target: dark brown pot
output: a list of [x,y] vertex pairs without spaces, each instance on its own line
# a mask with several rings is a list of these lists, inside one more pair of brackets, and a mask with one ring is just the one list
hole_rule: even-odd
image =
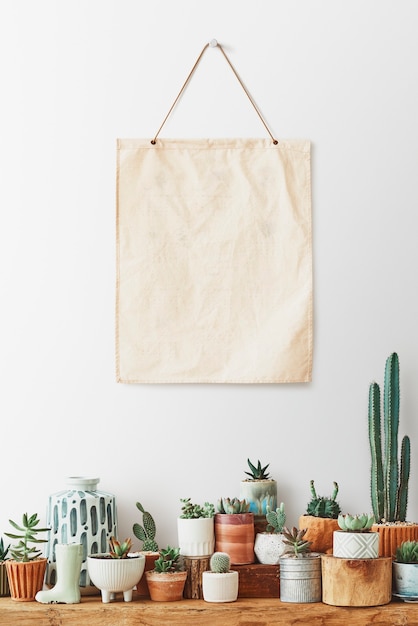
[[6,561],[6,565],[11,595],[11,599],[18,601],[33,601],[37,592],[42,589],[46,568],[47,558],[39,558],[32,561],[26,562],[19,562],[12,560]]
[[229,554],[231,560],[231,564],[238,565],[255,563],[254,544],[254,513],[247,513],[227,514],[219,513],[215,515],[215,551],[225,552]]

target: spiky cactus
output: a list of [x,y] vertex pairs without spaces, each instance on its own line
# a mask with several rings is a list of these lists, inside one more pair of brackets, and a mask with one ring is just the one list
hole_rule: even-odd
[[217,503],[217,513],[232,514],[244,513],[249,512],[250,504],[245,499],[241,500],[235,497],[233,498],[220,498]]
[[222,552],[216,552],[211,556],[210,563],[210,568],[212,572],[219,573],[225,573],[229,572],[230,568],[230,557],[228,553]]
[[138,539],[143,542],[143,551],[158,552],[158,545],[155,540],[156,530],[156,524],[151,514],[145,510],[141,503],[137,502],[136,506],[143,515],[143,527],[136,523],[133,526],[133,532]]
[[256,467],[248,458],[247,460],[248,465],[251,471],[244,473],[249,476],[251,480],[266,480],[270,478],[270,474],[266,471],[269,466],[269,464],[262,466],[259,459]]
[[284,503],[282,502],[278,508],[274,511],[271,510],[269,506],[267,506],[266,521],[267,519],[268,524],[266,528],[266,532],[278,534],[282,532],[286,520],[286,516],[284,508]]
[[310,481],[311,500],[307,506],[307,514],[315,517],[337,519],[339,514],[341,511],[340,507],[336,499],[338,492],[338,485],[334,480],[334,487],[332,495],[329,497],[318,496],[314,484],[314,480]]
[[381,419],[381,402],[380,387],[376,382],[372,382],[369,389],[368,424],[370,449],[371,453],[371,499],[373,511],[377,522],[384,522],[405,521],[406,517],[408,494],[408,485],[410,469],[410,439],[406,434],[402,439],[399,469],[398,453],[399,407],[400,402],[399,385],[399,361],[397,353],[393,353],[386,359],[384,385],[383,408],[383,422],[384,446],[382,446]]

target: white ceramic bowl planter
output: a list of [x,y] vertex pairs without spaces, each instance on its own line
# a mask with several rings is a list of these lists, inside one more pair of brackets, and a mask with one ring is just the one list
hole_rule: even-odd
[[143,574],[145,565],[145,556],[141,554],[135,554],[122,559],[105,558],[106,554],[100,554],[96,555],[89,555],[87,558],[88,573],[94,585],[101,590],[102,601],[107,604],[114,596],[118,592],[123,592],[124,601],[131,601],[133,588],[140,580]]

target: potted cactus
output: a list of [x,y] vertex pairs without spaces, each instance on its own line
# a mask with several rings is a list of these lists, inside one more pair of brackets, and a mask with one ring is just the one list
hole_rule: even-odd
[[[133,524],[133,532],[136,538],[142,542],[142,548],[140,552],[145,556],[145,565],[144,572],[148,571],[154,568],[154,564],[159,555],[159,547],[156,541],[156,524],[152,515],[147,511],[144,508],[140,502],[136,502],[136,507],[142,514],[142,525],[137,522]],[[137,591],[140,596],[149,596],[149,592],[146,580],[146,576],[142,576],[141,579],[137,585]]]
[[282,532],[286,520],[286,516],[283,501],[275,511],[268,506],[266,516],[267,526],[265,532],[258,532],[255,538],[254,551],[257,558],[260,563],[265,564],[275,565],[279,563],[280,556],[285,552],[285,546]]
[[347,514],[338,516],[338,523],[341,530],[334,531],[334,546],[333,555],[327,554],[321,554],[322,568],[322,601],[327,604],[335,606],[378,606],[389,603],[391,599],[391,588],[392,578],[391,559],[387,557],[378,558],[379,542],[379,533],[371,530],[375,520],[373,514],[351,515]]
[[400,460],[398,460],[398,441],[400,400],[399,377],[399,356],[394,352],[387,358],[385,367],[383,406],[383,426],[381,422],[381,400],[380,387],[376,382],[372,382],[369,388],[368,421],[369,440],[371,456],[371,504],[377,524],[372,528],[380,533],[379,552],[380,556],[394,556],[397,547],[405,540],[418,540],[418,524],[406,522],[410,465],[410,438],[406,435],[402,438]]
[[271,510],[275,510],[277,506],[277,483],[275,479],[271,478],[268,470],[269,464],[263,466],[259,459],[256,466],[247,458],[247,463],[250,471],[244,473],[249,477],[242,480],[240,484],[240,499],[245,499],[250,505],[249,512],[254,513],[256,525],[260,519],[264,519],[267,512],[267,505]]
[[406,601],[418,601],[418,541],[404,541],[396,549],[395,559],[392,564],[393,570],[393,595]]
[[33,601],[37,592],[41,590],[43,585],[46,568],[47,559],[41,556],[41,551],[35,546],[30,544],[48,543],[47,541],[38,537],[39,533],[48,532],[50,528],[38,528],[40,521],[37,514],[29,515],[25,512],[22,517],[22,523],[19,524],[10,519],[9,522],[16,532],[10,533],[4,533],[10,538],[19,540],[17,544],[12,545],[10,548],[11,559],[6,560],[6,569],[10,588],[11,598],[17,601]]
[[214,520],[215,508],[212,503],[206,502],[202,505],[192,503],[190,498],[179,499],[182,503],[181,514],[177,520],[178,540],[181,555],[191,557],[209,557],[214,551],[215,536],[214,535]]
[[319,553],[311,553],[311,542],[306,539],[307,530],[294,527],[290,529],[284,526],[283,531],[285,547],[285,552],[280,558],[280,601],[285,602],[306,603],[317,602],[321,601],[322,594],[321,575],[321,562]]
[[0,540],[0,597],[10,596],[10,590],[8,582],[6,567],[5,562],[6,561],[10,546],[5,547],[4,544],[3,537]]
[[131,601],[133,589],[140,580],[144,572],[145,560],[145,556],[139,553],[130,554],[132,543],[130,538],[125,539],[123,542],[119,542],[115,537],[111,537],[109,541],[109,553],[90,554],[87,558],[87,567],[90,578],[95,586],[100,589],[103,603],[108,603],[114,598],[116,593],[122,592],[125,603]]
[[159,554],[159,558],[155,561],[154,570],[147,571],[145,574],[150,594],[151,600],[156,601],[177,601],[183,599],[183,592],[187,576],[187,572],[183,570],[182,563],[180,559],[180,547],[174,548],[168,545],[166,549],[160,549]]
[[340,514],[338,517],[338,523],[340,530],[334,531],[333,538],[333,554],[335,557],[351,559],[373,559],[378,557],[379,541],[379,533],[376,531],[370,531],[376,519],[373,514],[352,515],[348,514],[344,515]]
[[233,498],[220,498],[217,503],[217,512],[215,515],[215,550],[229,554],[231,563],[235,565],[249,564],[255,562],[254,545],[254,539],[255,535],[254,526],[254,514],[249,511],[250,505],[245,499],[243,501],[235,497]]
[[314,480],[310,480],[310,486],[311,498],[307,505],[307,512],[299,518],[299,529],[306,528],[306,539],[311,542],[311,547],[312,551],[324,553],[331,553],[333,545],[333,532],[339,528],[338,523],[338,516],[341,512],[340,505],[336,500],[339,488],[337,482],[333,482],[333,491],[330,497],[319,496],[315,490]]
[[208,602],[235,602],[238,596],[239,584],[239,576],[238,571],[234,571],[230,570],[230,558],[228,554],[223,552],[216,552],[211,556],[210,563],[210,571],[204,571],[202,574],[202,581],[203,599]]

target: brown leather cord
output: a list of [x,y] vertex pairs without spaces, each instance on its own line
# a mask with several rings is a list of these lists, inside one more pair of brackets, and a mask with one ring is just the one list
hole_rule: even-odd
[[[232,64],[221,45],[216,42],[214,47],[218,47],[229,65],[244,91],[272,140],[274,145],[278,145],[278,140],[275,139],[263,117],[250,94]],[[155,145],[158,136],[171,113],[189,82],[203,55],[207,48],[213,45],[208,43],[203,48],[191,70],[179,92],[158,130],[151,142],[151,144]]]

